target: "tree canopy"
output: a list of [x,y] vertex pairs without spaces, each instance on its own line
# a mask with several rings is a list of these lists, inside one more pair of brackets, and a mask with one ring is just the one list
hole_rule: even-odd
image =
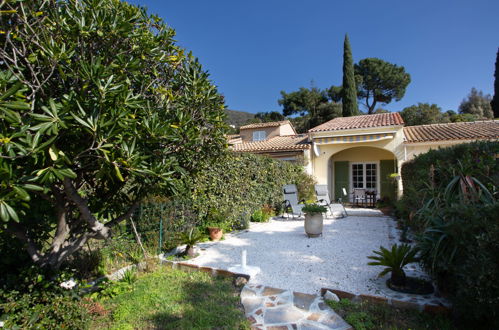
[[341,116],[341,104],[329,100],[327,91],[326,91],[313,86],[310,88],[301,87],[298,91],[287,93],[281,90],[281,97],[278,101],[279,104],[283,106],[283,113],[285,116],[298,115],[304,117],[303,120],[295,121],[293,122],[299,124],[299,126],[295,128],[300,132],[304,132],[309,129],[337,117]]
[[423,103],[419,103],[416,105],[411,106],[403,109],[400,113],[403,119],[406,126],[422,125],[440,123],[449,122],[450,120],[449,115],[441,112],[441,108],[435,104]]
[[175,32],[155,16],[149,16],[144,9],[115,0],[35,1],[2,2],[1,36],[3,45],[0,51],[0,185],[0,235],[13,235],[24,244],[32,260],[39,265],[55,268],[92,238],[102,239],[110,236],[112,228],[132,214],[144,195],[160,190],[166,194],[173,194],[180,186],[178,182],[225,146],[224,102],[197,60],[174,42]]
[[395,65],[377,58],[367,58],[360,61],[354,66],[356,76],[358,76],[358,98],[364,100],[364,103],[368,110],[368,114],[374,113],[377,103],[387,104],[394,100],[399,101],[404,95],[407,87],[411,80],[410,75],[406,73],[404,67]]
[[462,101],[459,107],[459,114],[469,114],[475,116],[476,119],[493,118],[494,116],[491,105],[491,101],[492,99],[490,95],[485,95],[482,91],[478,91],[476,88],[472,88],[470,92],[466,98]]

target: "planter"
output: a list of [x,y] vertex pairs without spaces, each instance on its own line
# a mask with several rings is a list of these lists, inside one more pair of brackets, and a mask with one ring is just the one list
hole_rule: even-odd
[[323,214],[321,213],[318,213],[314,214],[305,214],[305,219],[304,223],[305,231],[308,237],[317,237],[321,235],[322,235],[323,225]]
[[223,230],[221,228],[215,227],[208,227],[209,234],[212,241],[218,241],[222,238],[223,234]]

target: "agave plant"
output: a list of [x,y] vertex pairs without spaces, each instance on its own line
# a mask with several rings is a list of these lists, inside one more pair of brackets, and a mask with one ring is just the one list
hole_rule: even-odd
[[203,234],[200,232],[195,228],[192,228],[188,231],[180,234],[180,239],[182,244],[186,244],[186,247],[184,251],[184,255],[189,255],[187,256],[193,257],[194,255],[194,245],[203,239]]
[[386,268],[377,275],[380,277],[390,272],[391,272],[391,283],[398,286],[403,286],[406,281],[406,275],[403,269],[405,265],[418,261],[416,255],[418,251],[416,248],[412,248],[409,244],[393,244],[390,250],[381,246],[379,251],[374,250],[373,252],[377,256],[368,256],[368,258],[375,261],[367,263],[368,265],[379,266],[385,266]]

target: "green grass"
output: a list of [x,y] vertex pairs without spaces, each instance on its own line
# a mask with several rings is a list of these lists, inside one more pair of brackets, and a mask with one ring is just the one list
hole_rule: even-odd
[[239,290],[234,287],[230,279],[213,277],[203,272],[186,272],[160,267],[154,272],[140,276],[133,284],[133,289],[128,292],[121,293],[112,298],[101,301],[104,308],[110,311],[110,313],[95,320],[92,325],[93,329],[107,328],[114,329],[249,329],[249,324],[244,315],[239,296]]
[[340,302],[328,301],[328,305],[356,330],[379,329],[409,329],[413,330],[424,329],[436,329],[441,330],[454,329],[449,318],[441,315],[436,316],[431,314],[412,310],[403,310],[394,308],[391,306],[366,302],[355,303],[347,299],[342,299]]

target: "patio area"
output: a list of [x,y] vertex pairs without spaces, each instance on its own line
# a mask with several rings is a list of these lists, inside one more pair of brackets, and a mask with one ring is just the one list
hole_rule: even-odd
[[[251,223],[250,229],[226,236],[225,240],[217,242],[209,242],[198,244],[199,256],[187,262],[195,265],[225,269],[241,263],[241,252],[246,249],[248,265],[261,267],[261,272],[250,279],[250,284],[261,285],[310,294],[319,294],[321,288],[333,288],[357,294],[367,294],[404,300],[419,301],[424,300],[435,304],[446,303],[433,295],[422,296],[398,293],[387,288],[384,282],[388,276],[377,278],[377,274],[384,268],[379,266],[368,266],[368,256],[381,246],[387,247],[398,242],[399,234],[394,220],[375,209],[347,209],[349,217],[336,219],[328,218],[324,220],[323,236],[316,238],[308,238],[304,232],[303,219],[290,219],[274,218],[267,223]],[[408,265],[408,276],[425,276],[416,265]]]

